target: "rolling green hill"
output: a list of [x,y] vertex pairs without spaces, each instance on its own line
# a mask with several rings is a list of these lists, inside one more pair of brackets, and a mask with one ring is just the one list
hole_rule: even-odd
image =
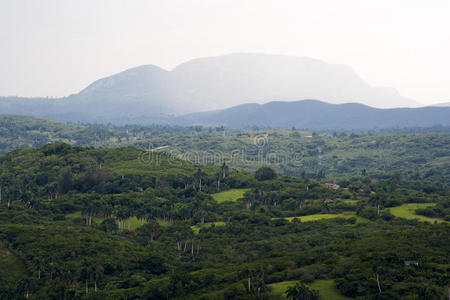
[[264,164],[276,170],[278,174],[291,176],[317,178],[320,171],[327,181],[344,180],[365,172],[370,178],[384,179],[396,172],[403,178],[412,178],[429,183],[437,183],[446,184],[450,182],[450,154],[447,149],[450,145],[450,135],[445,133],[407,134],[326,132],[322,133],[294,130],[230,130],[222,127],[214,128],[159,126],[146,127],[136,126],[126,126],[122,127],[89,125],[77,126],[29,117],[0,115],[0,154],[13,150],[41,146],[49,142],[60,141],[76,145],[100,147],[120,147],[133,145],[141,149],[158,148],[182,160],[188,160],[194,163],[210,163],[219,165],[225,162],[232,167],[252,172]]
[[[382,297],[394,299],[426,296],[436,300],[447,295],[449,222],[434,224],[397,217],[389,212],[405,205],[434,201],[433,211],[419,211],[415,213],[448,214],[449,189],[444,185],[437,185],[432,189],[407,178],[374,179],[362,174],[349,179],[348,187],[331,188],[314,179],[282,176],[268,179],[231,168],[209,164],[194,164],[163,152],[142,150],[134,147],[100,148],[74,146],[63,143],[52,143],[41,147],[14,151],[0,157],[0,262],[4,267],[0,272],[1,298],[57,299],[124,298],[173,299],[250,299],[271,298],[270,288],[284,282],[302,282],[319,291],[321,297],[338,296],[352,298],[369,298]],[[382,293],[374,280],[377,273]]]

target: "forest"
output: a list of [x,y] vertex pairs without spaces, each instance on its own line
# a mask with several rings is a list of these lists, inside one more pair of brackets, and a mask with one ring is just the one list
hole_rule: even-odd
[[[0,158],[0,299],[337,299],[446,299],[448,295],[450,260],[450,190],[448,185],[449,137],[443,134],[403,135],[337,134],[312,134],[294,131],[268,132],[273,138],[246,136],[238,132],[219,140],[221,129],[212,129],[192,140],[191,150],[200,148],[202,144],[220,149],[244,139],[256,147],[267,146],[281,149],[297,135],[298,145],[302,151],[322,149],[321,163],[309,168],[302,157],[294,175],[268,164],[239,168],[228,159],[215,163],[192,161],[169,151],[154,149],[171,143],[181,135],[193,135],[185,128],[154,137],[151,147],[126,146],[112,147],[79,146],[61,142],[48,143],[40,147],[13,150]],[[390,153],[392,159],[386,168],[373,161],[360,159],[352,164],[352,149],[358,148],[359,157],[371,155],[372,139],[382,153]],[[339,152],[343,153],[333,165],[327,157]],[[133,136],[133,131],[116,131]]]
[[316,131],[264,129],[260,128],[236,129],[204,127],[198,126],[186,127],[162,125],[144,126],[130,125],[122,126],[91,124],[65,124],[43,119],[23,116],[0,115],[0,154],[5,154],[11,150],[41,147],[47,143],[58,142],[90,147],[122,147],[133,146],[143,150],[158,149],[178,158],[196,164],[221,164],[225,162],[231,167],[252,172],[263,166],[269,166],[281,175],[319,179],[325,175],[329,180],[336,181],[366,173],[373,179],[386,179],[394,172],[399,172],[404,177],[421,180],[431,184],[438,182],[445,184],[450,183],[450,128],[442,126],[418,128],[394,128],[375,131]]

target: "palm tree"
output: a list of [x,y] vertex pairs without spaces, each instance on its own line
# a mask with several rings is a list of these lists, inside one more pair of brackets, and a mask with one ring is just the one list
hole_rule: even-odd
[[382,195],[381,195],[377,193],[372,193],[372,195],[370,197],[369,202],[373,205],[377,207],[377,214],[380,215],[380,206],[383,205],[384,200]]
[[363,168],[361,171],[361,176],[366,177],[367,176],[367,172],[366,168]]
[[199,185],[199,191],[201,191],[202,185],[202,180],[205,175],[206,177],[206,173],[204,173],[199,167],[197,171],[194,175],[195,180],[198,181]]
[[321,182],[324,178],[325,180],[326,174],[324,169],[320,169],[318,172],[317,177],[318,181]]
[[225,162],[224,162],[221,167],[222,178],[224,179],[228,174],[229,168],[226,164]]
[[323,205],[323,209],[325,210],[327,215],[326,216],[327,220],[328,218],[328,213],[329,213],[331,209],[329,205],[329,204],[333,202],[333,200],[328,199],[324,201],[322,207]]
[[217,178],[217,192],[220,192],[220,182],[221,182],[220,180],[222,175],[221,172],[218,172],[218,174],[216,174]]
[[99,264],[92,267],[92,271],[91,271],[93,275],[94,283],[94,292],[97,292],[97,282],[102,278],[104,273],[104,269],[102,265]]

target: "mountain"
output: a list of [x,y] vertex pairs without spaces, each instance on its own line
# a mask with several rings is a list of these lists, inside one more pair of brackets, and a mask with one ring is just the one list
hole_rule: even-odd
[[450,107],[450,102],[446,102],[444,103],[440,103],[432,105],[432,106],[437,107]]
[[224,126],[232,128],[242,128],[255,126],[277,128],[326,129],[368,129],[415,126],[419,127],[438,126],[450,126],[450,108],[444,107],[403,108],[389,109],[379,109],[356,103],[338,104],[331,104],[315,100],[305,100],[293,102],[271,102],[264,104],[246,104],[233,107],[227,109],[208,112],[190,114],[174,118],[174,122],[179,125],[185,125]]
[[0,114],[20,114],[47,118],[59,121],[126,124],[132,123],[141,124],[164,123],[170,116],[214,109],[219,109],[250,102],[263,103],[276,99],[282,99],[288,101],[311,98],[318,99],[332,103],[358,102],[377,107],[417,106],[418,103],[399,95],[395,89],[372,87],[365,82],[348,66],[325,63],[319,60],[302,57],[242,53],[215,57],[194,59],[178,66],[170,72],[153,65],[146,65],[130,69],[96,81],[78,93],[64,98],[36,98],[0,97]]
[[0,98],[0,113],[9,114],[20,114],[41,117],[59,121],[98,123],[106,123],[111,122],[120,124],[133,123],[156,123],[165,118],[170,114],[182,113],[181,104],[176,102],[178,89],[174,86],[169,72],[153,65],[146,65],[127,70],[123,72],[96,81],[78,93],[64,98],[55,99],[43,98],[35,98],[31,99],[15,97]]
[[402,96],[393,88],[372,87],[361,79],[351,67],[338,64],[329,64],[316,59],[292,56],[238,53],[223,56],[195,59],[178,66],[171,72],[183,88],[190,102],[197,106],[201,105],[207,109],[214,108],[223,108],[250,102],[263,103],[277,99],[282,99],[286,101],[294,101],[300,99],[318,99],[332,103],[340,103],[357,102],[376,107],[401,107],[418,106],[418,103]]

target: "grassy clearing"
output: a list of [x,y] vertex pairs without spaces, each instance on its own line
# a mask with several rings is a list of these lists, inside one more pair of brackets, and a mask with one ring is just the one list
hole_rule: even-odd
[[[133,217],[125,219],[124,222],[124,229],[133,231],[145,224],[149,222],[143,219],[139,220],[134,215]],[[82,212],[78,211],[73,213],[65,215],[68,220],[69,219],[84,218],[81,214],[81,213]],[[93,217],[93,221],[97,224],[99,224],[104,221],[104,217],[95,216]],[[159,221],[160,225],[162,225]]]
[[[324,219],[327,219],[327,214],[312,214],[314,215],[310,215],[295,217],[285,217],[284,219],[288,220],[290,223],[295,218],[299,219],[302,222],[307,222],[316,221]],[[328,214],[328,219],[337,218],[344,218],[348,219],[353,217],[357,219],[357,222],[368,222],[368,220],[359,216],[354,213],[356,212],[343,212],[345,213],[335,214]],[[274,219],[280,219],[278,218],[271,218]]]
[[148,223],[147,221],[143,219],[139,219],[134,216],[130,218],[129,218],[124,221],[124,229],[128,229],[133,231],[142,226]]
[[193,233],[198,234],[201,228],[208,228],[212,226],[214,224],[216,226],[225,226],[226,224],[225,222],[219,221],[217,222],[210,222],[202,224],[198,224],[191,226],[191,229],[195,232]]
[[[319,292],[320,299],[326,300],[330,299],[337,300],[344,300],[351,299],[340,294],[339,290],[335,286],[334,280],[317,280],[312,283],[307,285],[312,289],[320,291]],[[268,285],[272,289],[271,293],[275,296],[279,298],[285,298],[285,292],[288,287],[294,285],[298,281],[285,281]]]
[[159,225],[165,227],[163,226],[168,226],[173,222],[169,221],[165,221],[162,219],[157,219],[157,222]]
[[347,204],[351,205],[355,205],[356,206],[359,200],[341,200],[341,202]]
[[[81,211],[78,211],[64,216],[68,219],[74,219],[83,218],[84,220],[84,216],[82,216]],[[95,216],[91,219],[97,224],[99,224],[104,221],[104,218],[102,217]]]
[[249,189],[232,189],[223,192],[212,194],[213,197],[216,201],[220,203],[228,201],[232,201],[232,202],[236,201],[241,198],[243,198],[244,193]]
[[425,221],[431,223],[438,222],[438,223],[442,222],[446,222],[442,219],[438,218],[432,218],[424,216],[418,215],[415,212],[417,209],[429,207],[436,205],[435,203],[408,203],[410,204],[406,204],[399,206],[390,208],[390,210],[391,214],[397,217],[408,219],[417,219],[420,221]]

